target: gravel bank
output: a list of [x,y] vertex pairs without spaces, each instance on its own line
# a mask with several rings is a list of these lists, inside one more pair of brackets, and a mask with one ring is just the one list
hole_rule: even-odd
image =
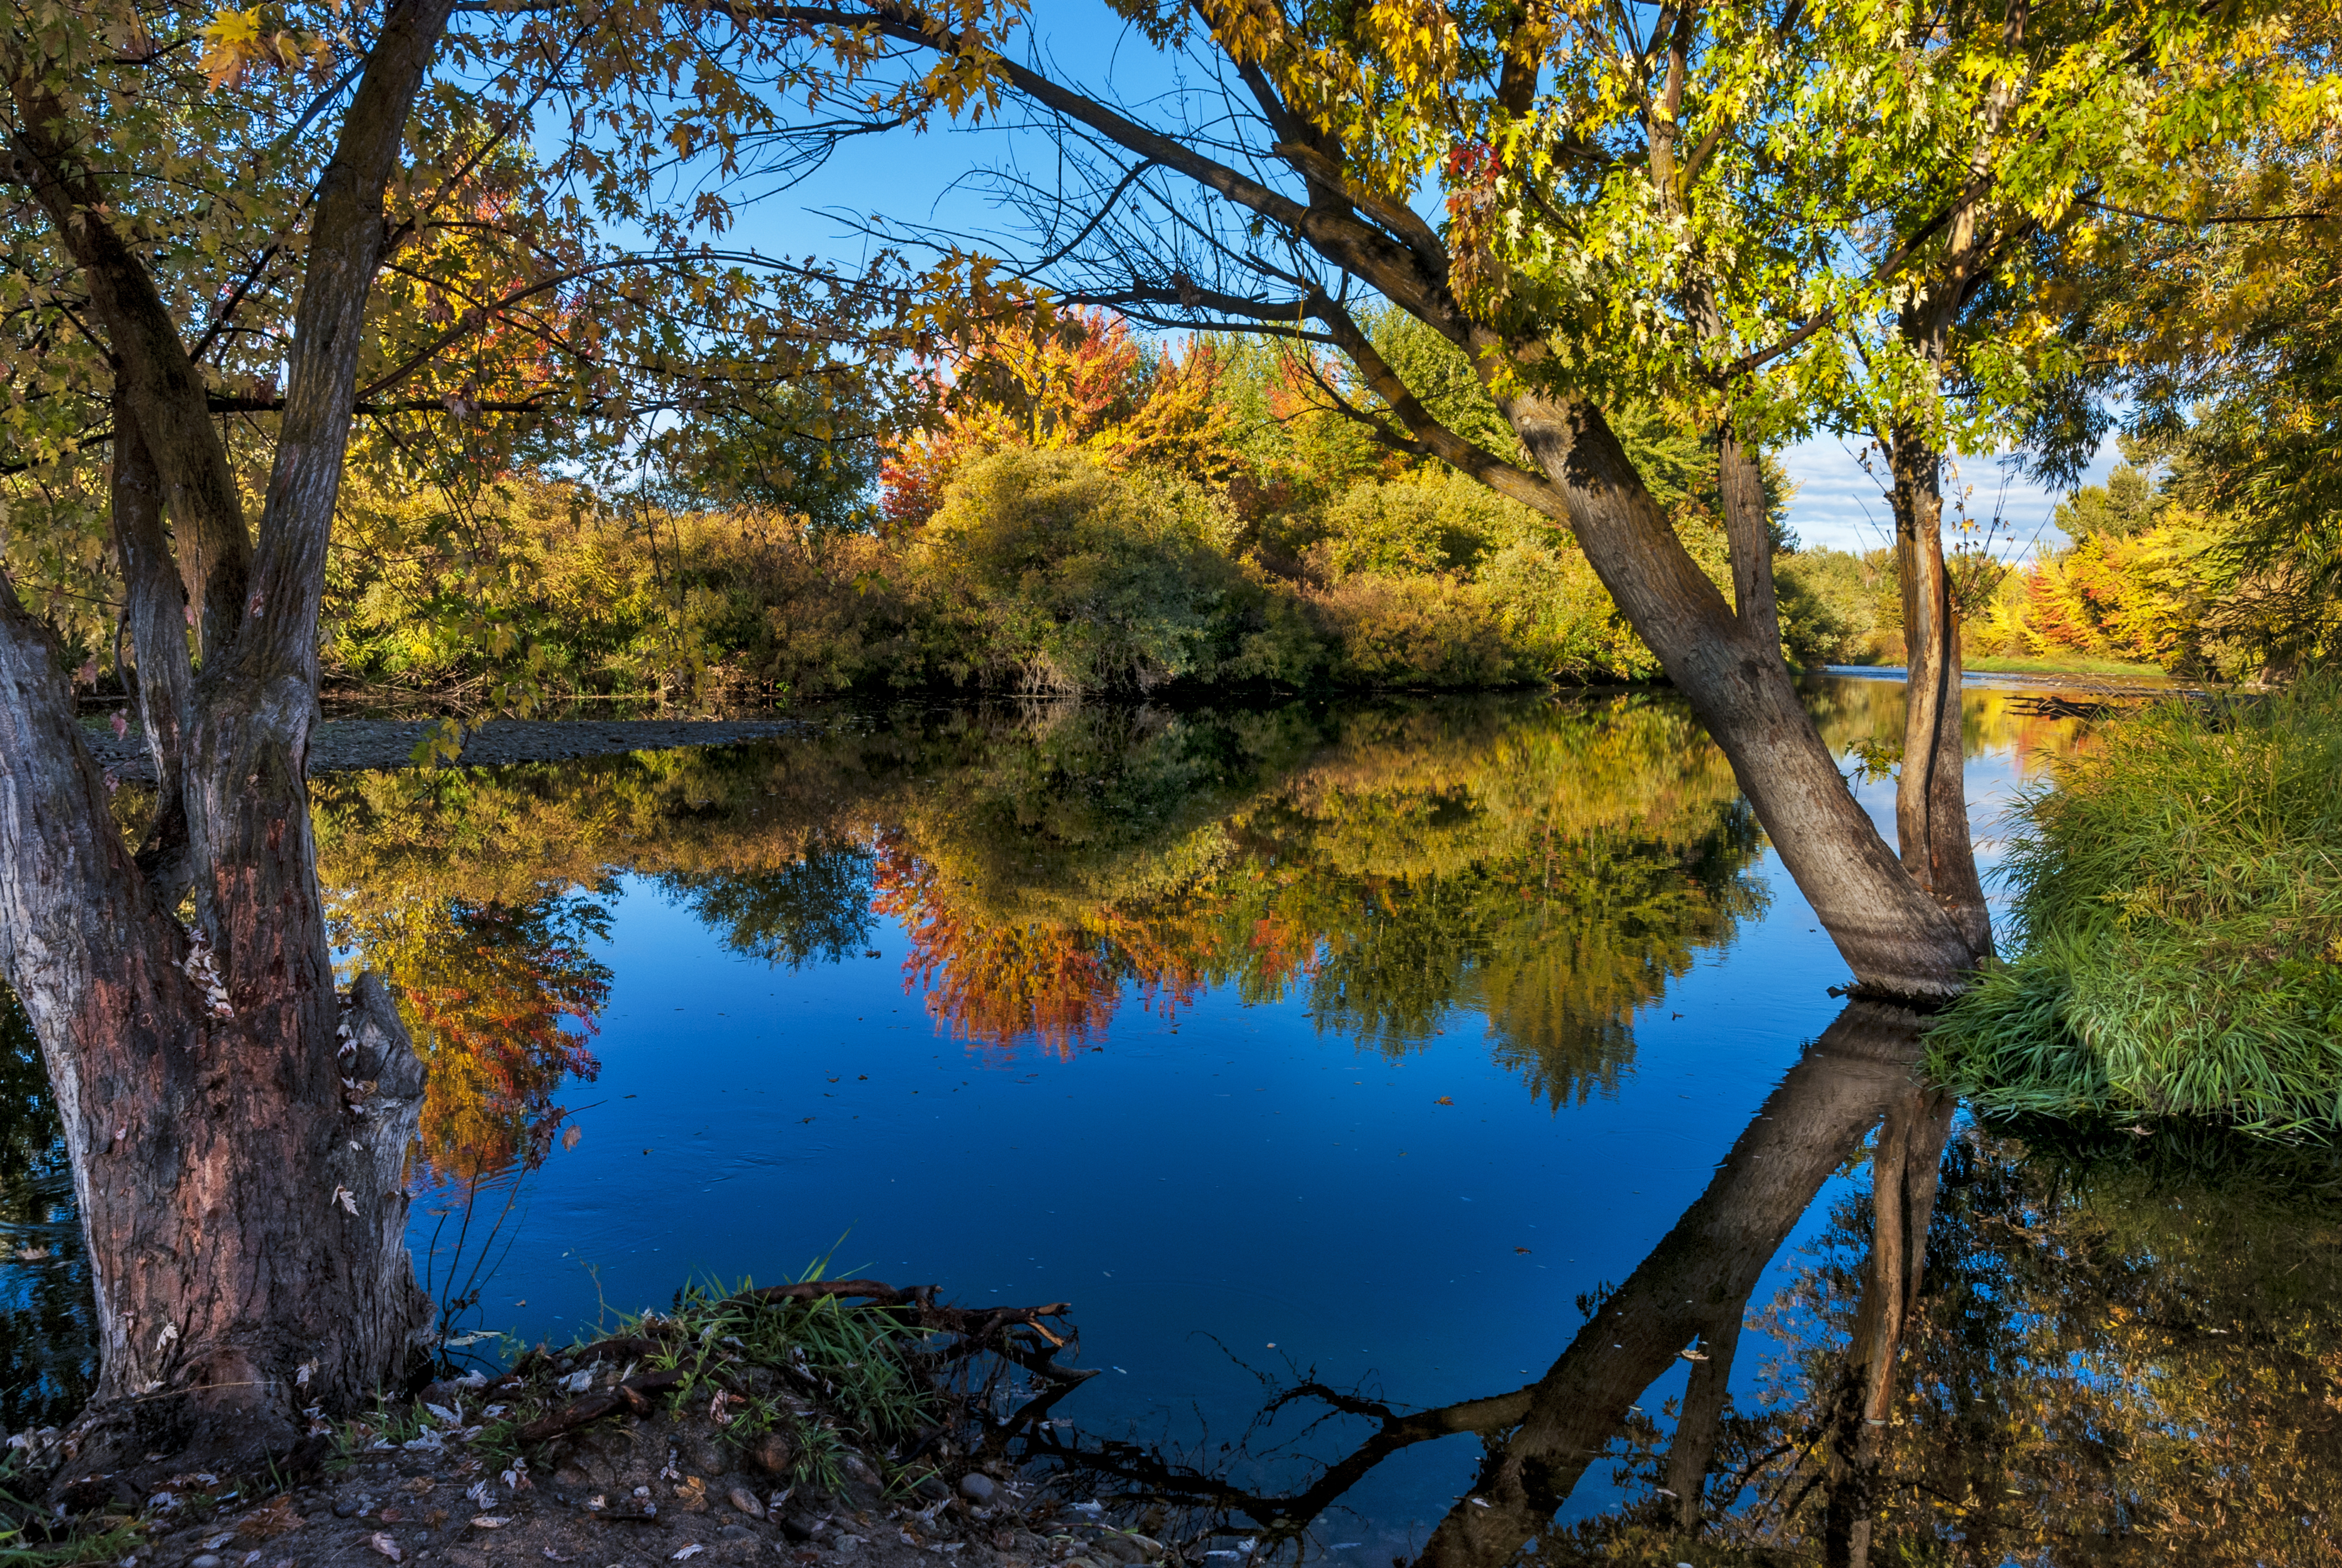
[[[493,721],[467,735],[459,766],[486,766],[763,740],[812,733],[817,727],[801,719],[747,721]],[[311,733],[311,772],[395,770],[411,765],[411,755],[430,727],[428,721],[335,720],[325,722]],[[89,741],[100,764],[122,781],[154,783],[154,769],[136,729],[119,738],[102,726],[90,731]]]

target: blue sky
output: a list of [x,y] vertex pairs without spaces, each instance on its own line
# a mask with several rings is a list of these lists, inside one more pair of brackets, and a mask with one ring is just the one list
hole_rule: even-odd
[[[1790,523],[1803,544],[1859,551],[1891,543],[1891,521],[1882,482],[1865,472],[1858,459],[1860,442],[1818,436],[1789,447],[1779,457],[1798,489],[1790,509]],[[2065,492],[2046,490],[1995,458],[1961,458],[1945,480],[1947,500],[1956,485],[1969,491],[1968,510],[1978,518],[2000,517],[2003,525],[1997,553],[2006,555],[2029,555],[2037,541],[2054,548],[2067,543],[2049,522]],[[2118,456],[2109,438],[2085,476],[2085,483],[2101,483]]]

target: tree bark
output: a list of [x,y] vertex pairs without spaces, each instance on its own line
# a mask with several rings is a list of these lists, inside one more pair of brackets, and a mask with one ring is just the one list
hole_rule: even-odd
[[159,904],[175,911],[192,881],[183,773],[185,731],[192,712],[193,672],[188,653],[189,604],[163,525],[163,485],[131,401],[117,388],[113,405],[114,458],[110,496],[114,541],[125,584],[125,617],[137,672],[135,691],[142,729],[157,777],[156,810],[137,855],[138,867],[154,881]]
[[1990,921],[1969,833],[1965,784],[1959,616],[1953,597],[1942,538],[1941,454],[1921,431],[1905,424],[1892,431],[1888,443],[1897,554],[1907,649],[1907,709],[1903,754],[1897,791],[1897,823],[1902,862],[1915,884],[1937,901],[1956,924],[1975,959],[1993,952]]
[[1764,645],[1778,646],[1781,637],[1777,588],[1773,569],[1771,531],[1764,497],[1758,458],[1742,444],[1729,420],[1718,432],[1719,475],[1726,536],[1734,579],[1736,610],[1752,637]]

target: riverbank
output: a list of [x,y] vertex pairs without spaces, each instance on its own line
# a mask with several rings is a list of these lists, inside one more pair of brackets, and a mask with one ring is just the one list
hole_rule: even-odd
[[2342,685],[2311,679],[2261,700],[2213,705],[2166,701],[2099,726],[2090,744],[2053,764],[2048,781],[2021,797],[2007,853],[2018,953],[1950,1010],[1931,1037],[1930,1071],[1987,1111],[2086,1117],[2205,1116],[2263,1132],[2333,1134],[2342,1120]]
[[[821,726],[803,718],[759,720],[531,721],[495,720],[465,732],[455,766],[489,766],[758,741],[816,733]],[[393,770],[414,765],[415,752],[436,728],[436,720],[327,720],[311,731],[310,773]],[[151,757],[138,731],[131,728],[119,736],[102,727],[92,727],[85,738],[101,766],[120,782],[154,784],[155,777]]]
[[1179,1552],[1107,1517],[1105,1509],[1018,1473],[1009,1442],[1089,1373],[1057,1366],[1053,1357],[1072,1337],[1060,1306],[968,1311],[936,1304],[931,1293],[853,1281],[808,1283],[718,1297],[686,1291],[673,1313],[647,1315],[590,1344],[523,1351],[509,1368],[450,1376],[337,1426],[317,1419],[301,1450],[260,1478],[172,1472],[167,1463],[121,1474],[73,1475],[53,1431],[14,1439],[16,1480],[49,1470],[72,1522],[19,1517],[12,1550],[20,1561],[119,1563],[126,1568],[384,1568],[387,1563],[487,1568],[505,1563],[789,1563],[802,1568],[907,1568],[942,1559],[960,1568],[1104,1568],[1116,1563],[1182,1563]]

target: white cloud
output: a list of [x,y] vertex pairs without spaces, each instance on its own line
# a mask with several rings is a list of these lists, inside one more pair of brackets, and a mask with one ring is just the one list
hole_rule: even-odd
[[[1892,542],[1892,521],[1884,461],[1874,450],[1869,456],[1876,476],[1862,467],[1860,443],[1823,435],[1792,445],[1780,453],[1781,463],[1798,487],[1789,507],[1789,524],[1804,544],[1863,552]],[[2029,554],[2037,544],[2055,549],[2067,542],[2050,522],[2064,494],[2036,484],[2000,458],[1969,457],[1957,460],[1957,475],[1946,474],[1947,512],[1955,483],[1966,491],[1968,514],[1979,519],[1999,518],[1999,553],[2011,555]],[[2086,484],[2101,483],[2118,456],[2110,439],[2101,448],[2082,480]]]

